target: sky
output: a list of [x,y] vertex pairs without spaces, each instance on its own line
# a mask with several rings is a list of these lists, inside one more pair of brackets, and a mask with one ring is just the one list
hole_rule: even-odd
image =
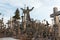
[[34,8],[30,13],[30,17],[36,20],[40,20],[41,21],[45,19],[48,21],[49,21],[50,25],[52,22],[50,16],[51,13],[52,15],[53,11],[53,7],[57,7],[59,11],[60,9],[60,0],[0,0],[0,13],[3,15],[0,15],[0,18],[4,17],[4,22],[6,23],[8,19],[9,21],[10,17],[12,17],[14,14],[17,8],[18,8],[20,12],[20,17],[22,14],[22,10],[19,8],[24,8],[26,4],[26,8],[27,6],[31,9],[33,6]]

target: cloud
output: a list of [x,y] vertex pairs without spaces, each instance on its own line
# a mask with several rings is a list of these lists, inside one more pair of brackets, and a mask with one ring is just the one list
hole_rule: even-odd
[[41,0],[39,1],[43,3],[43,6],[50,6],[52,4],[52,0]]
[[0,0],[0,3],[4,3],[4,4],[9,2],[7,1],[9,0]]
[[43,4],[39,1],[41,0],[7,0],[9,1],[6,0],[5,2],[3,1],[2,3],[7,3],[7,1],[9,5],[16,7],[24,7],[25,3],[26,5],[27,6],[31,6],[29,7],[35,6],[33,7],[38,8]]
[[23,2],[22,4],[21,0],[10,0],[8,1],[11,6],[18,7],[23,7]]
[[[35,19],[35,18],[38,19],[46,19],[44,18],[48,19],[49,18],[50,20],[50,15],[53,11],[53,7],[55,6],[59,6],[57,7],[60,8],[60,0],[55,1],[57,0],[0,0],[0,12],[6,15],[3,17],[7,17],[6,18],[10,16],[11,15],[12,16],[13,15],[15,10],[17,9],[15,8],[22,8],[20,7],[24,8],[25,3],[27,7],[28,6],[30,7],[28,8],[36,7],[32,10],[34,11],[31,11],[31,17]],[[21,14],[21,9],[20,12]]]
[[42,4],[40,1],[41,0],[28,0],[30,1],[26,0],[29,1],[25,4],[29,3],[28,6],[35,7],[36,8],[38,8],[43,5]]

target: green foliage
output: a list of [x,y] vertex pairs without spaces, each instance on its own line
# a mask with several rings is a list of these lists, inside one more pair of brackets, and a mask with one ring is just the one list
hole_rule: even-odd
[[15,16],[12,17],[15,19],[20,19],[20,16],[18,8],[17,9],[15,13]]

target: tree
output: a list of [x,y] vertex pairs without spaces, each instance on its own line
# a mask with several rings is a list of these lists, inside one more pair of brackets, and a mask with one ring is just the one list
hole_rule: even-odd
[[16,35],[20,33],[18,33],[19,31],[18,27],[19,29],[20,27],[20,22],[16,20],[20,19],[20,16],[18,8],[17,8],[15,12],[15,15],[13,17],[14,21],[13,19],[14,25],[14,29],[12,30],[15,30],[16,36],[17,39],[18,35]]
[[17,7],[16,13],[15,11],[15,16],[12,17],[15,19],[20,19],[19,11]]

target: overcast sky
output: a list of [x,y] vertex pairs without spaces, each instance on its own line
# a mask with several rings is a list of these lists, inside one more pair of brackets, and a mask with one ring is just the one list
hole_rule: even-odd
[[[54,5],[56,8],[57,6],[59,10],[60,8],[60,0],[0,0],[0,14],[1,12],[3,16],[4,14],[3,18],[4,16],[4,22],[6,22],[9,18],[13,16],[16,9],[19,8],[20,11],[20,16],[22,14],[22,10],[20,8],[24,8],[25,3],[27,7],[28,5],[30,9],[33,7],[35,8],[30,12],[31,19],[32,18],[36,19],[41,20],[45,19],[49,21],[49,23],[51,23],[50,14],[53,13],[53,9]],[[0,17],[1,19],[1,15]]]

